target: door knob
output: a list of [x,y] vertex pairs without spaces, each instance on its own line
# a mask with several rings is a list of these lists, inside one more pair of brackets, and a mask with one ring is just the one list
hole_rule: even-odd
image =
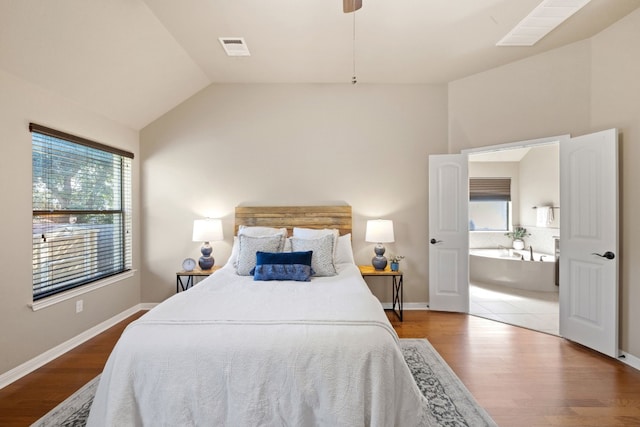
[[615,258],[615,254],[613,252],[609,251],[608,251],[603,254],[593,253],[591,254],[593,255],[597,255],[597,256],[605,258],[611,260]]
[[434,238],[433,237],[430,241],[431,244],[441,243],[443,241],[441,240],[437,240]]

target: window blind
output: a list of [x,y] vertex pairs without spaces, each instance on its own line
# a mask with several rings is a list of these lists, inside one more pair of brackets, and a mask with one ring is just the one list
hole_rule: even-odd
[[470,201],[511,201],[511,178],[470,178],[469,183]]
[[31,123],[32,143],[32,180],[33,190],[32,209],[33,301],[86,284],[131,269],[132,259],[132,225],[131,170],[133,154],[98,143]]

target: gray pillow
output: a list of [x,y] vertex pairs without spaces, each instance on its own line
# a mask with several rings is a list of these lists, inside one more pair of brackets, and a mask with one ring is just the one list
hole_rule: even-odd
[[296,252],[313,251],[311,268],[315,271],[315,276],[333,276],[337,274],[333,259],[334,235],[326,235],[316,239],[305,239],[294,237],[290,239],[292,247],[292,251]]
[[265,252],[282,252],[285,239],[283,235],[274,235],[270,236],[254,237],[241,234],[238,236],[239,248],[238,257],[236,267],[237,274],[246,276],[251,275],[251,271],[256,267],[256,255],[258,251]]

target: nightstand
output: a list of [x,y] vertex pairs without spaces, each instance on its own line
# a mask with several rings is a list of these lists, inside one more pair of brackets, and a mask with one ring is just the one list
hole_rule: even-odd
[[[204,277],[209,276],[222,267],[218,266],[215,266],[208,270],[195,269],[191,271],[180,271],[176,273],[176,293],[180,292],[180,290],[185,291],[194,285],[194,277]],[[182,282],[184,277],[186,277],[186,282]]]
[[388,276],[392,278],[392,298],[393,302],[392,309],[400,321],[403,322],[403,273],[400,271],[391,271],[388,267],[384,270],[375,270],[373,266],[367,265],[359,265],[358,267],[362,276],[364,277],[371,276]]

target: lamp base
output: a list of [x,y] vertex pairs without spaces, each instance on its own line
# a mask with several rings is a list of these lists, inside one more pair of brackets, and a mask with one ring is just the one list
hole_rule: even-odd
[[375,269],[376,270],[384,270],[386,267],[388,262],[387,261],[386,257],[382,256],[376,256],[372,258],[372,265]]
[[376,255],[372,259],[372,266],[377,270],[384,270],[387,265],[387,259],[383,255],[385,252],[385,247],[380,243],[373,249]]
[[201,270],[210,270],[214,265],[215,261],[213,257],[212,256],[204,257],[206,256],[201,256],[198,261],[199,266]]
[[201,248],[202,255],[199,259],[198,263],[201,270],[208,270],[212,268],[215,262],[214,258],[211,256],[212,252],[212,248],[209,242],[204,242]]

